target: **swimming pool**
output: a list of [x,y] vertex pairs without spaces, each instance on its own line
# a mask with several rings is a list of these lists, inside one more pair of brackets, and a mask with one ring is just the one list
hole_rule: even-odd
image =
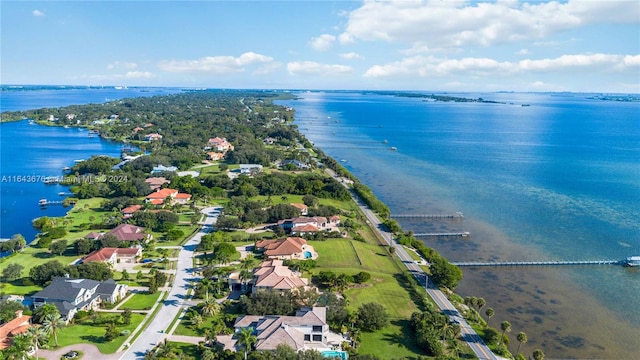
[[312,253],[308,251],[305,251],[304,254],[304,258],[306,259],[310,259],[312,257]]
[[343,351],[330,350],[326,351],[322,351],[321,354],[324,357],[329,358],[333,358],[337,357],[343,360],[347,360],[349,356],[347,351]]

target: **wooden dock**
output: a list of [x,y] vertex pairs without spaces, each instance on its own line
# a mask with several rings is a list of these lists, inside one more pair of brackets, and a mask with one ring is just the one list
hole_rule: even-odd
[[470,236],[470,232],[446,232],[444,233],[417,233],[412,235],[415,237],[430,237],[447,236],[468,237]]
[[390,218],[405,219],[427,219],[431,218],[433,219],[444,218],[451,219],[460,218],[464,218],[463,213],[459,212],[454,213],[456,214],[398,214],[396,215],[391,213]]
[[451,264],[461,267],[485,267],[492,266],[490,267],[513,266],[545,266],[578,265],[620,265],[624,263],[624,261],[616,260],[587,260],[581,261],[518,261],[496,262],[451,262]]
[[71,200],[63,201],[55,200],[40,199],[39,202],[39,206],[44,207],[51,205],[64,205],[62,206],[72,205],[76,203],[76,201],[75,200]]

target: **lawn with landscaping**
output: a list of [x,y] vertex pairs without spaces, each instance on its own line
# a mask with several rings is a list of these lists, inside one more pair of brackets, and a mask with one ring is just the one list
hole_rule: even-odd
[[133,295],[130,299],[120,306],[120,309],[143,310],[150,310],[157,301],[161,292],[157,292],[152,294],[141,292],[142,293],[137,293]]
[[[96,345],[102,354],[108,354],[115,353],[128,337],[128,335],[120,335],[109,341],[105,340],[106,327],[109,320],[115,320],[120,321],[116,325],[119,334],[126,330],[132,332],[144,318],[144,314],[133,313],[131,317],[131,323],[127,325],[122,325],[119,314],[98,314],[94,320],[90,316],[81,320],[76,320],[75,324],[64,327],[59,330],[58,337],[58,341],[59,347],[81,343],[90,343]],[[49,341],[53,345],[53,339]]]

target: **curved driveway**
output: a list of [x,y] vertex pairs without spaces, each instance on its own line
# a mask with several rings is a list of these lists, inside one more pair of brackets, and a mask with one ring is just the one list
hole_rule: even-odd
[[221,209],[220,207],[209,207],[200,211],[206,216],[202,229],[184,244],[178,255],[177,269],[171,289],[161,308],[156,314],[148,326],[123,354],[120,359],[124,360],[135,359],[143,359],[146,352],[151,349],[157,344],[163,341],[169,326],[185,304],[190,283],[195,277],[193,273],[193,254],[203,235],[207,234],[216,221]]

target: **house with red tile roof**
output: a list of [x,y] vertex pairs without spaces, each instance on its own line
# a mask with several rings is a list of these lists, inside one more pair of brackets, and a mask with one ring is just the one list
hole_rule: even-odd
[[146,241],[151,238],[151,235],[144,233],[145,228],[127,224],[120,224],[115,228],[107,233],[105,235],[112,235],[122,241]]
[[135,263],[137,259],[142,256],[142,248],[111,248],[107,247],[92,252],[85,257],[82,261],[83,263],[96,262],[102,262],[110,264],[114,267],[118,261],[126,263]]
[[216,138],[210,138],[207,144],[210,147],[218,152],[226,152],[230,150],[234,150],[234,146],[228,142],[226,138],[214,137]]
[[214,152],[207,152],[207,153],[209,160],[216,161],[223,159],[225,155],[224,153]]
[[253,293],[262,290],[291,291],[300,288],[308,286],[308,279],[299,277],[299,273],[291,271],[287,266],[284,266],[282,260],[269,260],[262,263],[254,270],[253,285]]
[[173,197],[172,202],[175,203],[185,205],[191,200],[192,196],[192,195],[184,193],[178,193]]
[[163,136],[157,133],[150,133],[152,134],[147,134],[144,136],[144,140],[147,141],[157,141],[162,139],[163,137]]
[[308,213],[308,206],[302,203],[291,203],[290,205],[295,207],[299,209],[301,215],[306,216]]
[[307,244],[306,240],[299,237],[288,237],[285,239],[267,239],[256,242],[256,250],[263,253],[269,259],[309,259],[316,258],[317,254],[313,248],[313,247]]
[[162,185],[170,183],[170,181],[163,177],[152,177],[145,179],[145,183],[149,184],[150,189],[153,191],[158,189],[163,186]]
[[15,311],[16,317],[13,319],[1,325],[0,326],[0,350],[6,349],[11,346],[11,341],[14,336],[27,332],[30,325],[31,316],[27,315],[23,315],[22,309]]
[[95,232],[91,232],[87,234],[83,237],[83,238],[91,240],[99,240],[103,235],[103,234]]
[[121,212],[123,214],[123,218],[126,219],[132,217],[134,213],[142,209],[142,205],[132,205],[122,209]]
[[146,196],[146,201],[149,202],[152,200],[162,200],[162,204],[163,203],[168,200],[166,199],[175,197],[178,193],[179,191],[175,189],[167,188],[163,188],[165,189],[160,189]]

